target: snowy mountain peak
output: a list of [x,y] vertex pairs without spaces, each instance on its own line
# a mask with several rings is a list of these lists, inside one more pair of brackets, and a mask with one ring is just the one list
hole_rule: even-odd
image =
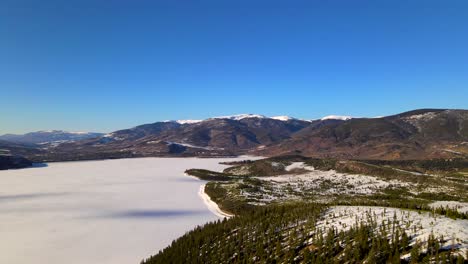
[[174,122],[181,124],[192,124],[201,122],[204,120],[177,120]]
[[326,116],[320,119],[323,120],[331,120],[329,119],[336,120],[344,120],[344,121],[354,118],[350,116],[346,116],[332,115],[328,115],[330,116]]
[[296,118],[291,117],[287,116],[274,116],[270,118],[273,119],[283,121],[295,120]]
[[237,120],[241,120],[247,118],[267,118],[266,116],[254,114],[240,114],[236,115],[226,116],[215,117],[211,119],[226,119]]
[[[224,116],[212,117],[207,119],[201,120],[167,120],[163,122],[173,122],[181,124],[193,124],[198,123],[209,120],[224,119],[236,120],[237,121],[249,118],[268,119],[272,119],[281,121],[286,122],[292,120],[301,120],[303,119],[298,119],[293,117],[282,115],[284,116],[278,116],[268,117],[263,115],[255,114],[238,114],[234,115]],[[304,121],[308,121],[309,120],[302,120]]]
[[198,123],[203,121],[205,120],[166,120],[162,122],[169,123],[174,123],[183,124],[181,125],[186,124],[193,124]]

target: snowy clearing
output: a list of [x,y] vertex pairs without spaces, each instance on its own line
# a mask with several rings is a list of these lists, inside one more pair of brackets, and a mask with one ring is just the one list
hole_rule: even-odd
[[301,162],[297,162],[288,166],[285,170],[290,171],[297,169],[304,169],[309,171],[301,174],[291,174],[267,177],[254,177],[263,182],[259,192],[252,193],[246,190],[242,190],[241,195],[250,198],[255,198],[257,202],[255,204],[263,204],[275,201],[282,201],[287,200],[302,199],[304,194],[311,195],[328,196],[337,194],[362,195],[368,195],[376,193],[388,187],[410,187],[411,183],[402,182],[394,180],[390,181],[385,181],[373,176],[339,173],[333,170],[327,171],[313,170],[311,166],[306,166]]
[[464,213],[468,213],[468,203],[463,202],[451,201],[439,201],[432,203],[429,205],[433,208],[443,207],[447,207],[453,209],[455,209],[460,212]]
[[359,206],[334,206],[327,211],[322,220],[317,223],[317,227],[326,230],[332,227],[339,231],[344,230],[348,230],[357,223],[363,221],[367,223],[371,216],[379,227],[385,219],[388,224],[388,220],[395,221],[399,221],[399,225],[405,228],[411,239],[411,243],[418,241],[424,243],[432,232],[436,237],[443,236],[446,240],[442,246],[446,248],[455,247],[464,257],[468,248],[468,220],[454,220],[446,217],[425,212],[424,213],[394,208],[379,207]]
[[289,165],[284,169],[287,171],[291,171],[296,169],[300,169],[311,170],[309,171],[314,170],[314,168],[310,166],[305,165],[304,162],[293,162],[293,163]]

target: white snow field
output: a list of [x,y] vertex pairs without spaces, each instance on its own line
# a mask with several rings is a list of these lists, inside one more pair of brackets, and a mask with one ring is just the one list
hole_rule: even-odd
[[244,160],[246,156],[228,159],[170,158],[147,158],[76,162],[49,163],[47,167],[0,171],[0,263],[18,264],[39,263],[85,263],[89,264],[124,263],[137,263],[167,246],[175,239],[196,226],[201,225],[209,221],[219,219],[222,215],[213,213],[213,204],[209,209],[200,195],[200,186],[206,182],[184,175],[185,170],[191,168],[201,168],[213,170],[221,170],[227,166],[218,164],[222,161]]
[[324,230],[334,227],[337,231],[348,230],[353,226],[362,221],[367,222],[370,216],[380,227],[385,219],[388,224],[388,220],[398,221],[399,225],[405,227],[406,231],[411,239],[411,243],[419,242],[426,243],[429,236],[432,232],[437,237],[443,236],[447,241],[441,245],[444,248],[454,248],[458,254],[465,256],[468,249],[468,220],[463,220],[459,219],[455,220],[439,215],[433,214],[426,212],[419,212],[395,208],[376,207],[364,206],[333,206],[324,214],[323,219],[317,223],[317,228]]

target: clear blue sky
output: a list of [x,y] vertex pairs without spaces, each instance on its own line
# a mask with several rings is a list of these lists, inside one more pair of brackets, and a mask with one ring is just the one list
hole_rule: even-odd
[[417,108],[468,108],[468,1],[395,0],[389,1],[202,1],[75,0],[39,1],[1,0],[0,8],[0,134],[50,129],[109,131],[166,119],[195,119],[239,113],[258,113],[266,115],[287,115],[310,119],[332,114],[372,117],[391,114]]

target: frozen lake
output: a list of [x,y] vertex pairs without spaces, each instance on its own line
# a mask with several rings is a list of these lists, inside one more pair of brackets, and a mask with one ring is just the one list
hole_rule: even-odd
[[0,171],[0,263],[18,264],[37,263],[89,263],[136,263],[170,244],[172,240],[182,235],[197,225],[201,225],[208,221],[219,219],[205,205],[198,192],[203,181],[185,176],[184,171],[190,168],[202,168],[214,170],[221,170],[226,167],[218,163],[222,161],[246,159],[241,157],[234,159],[162,158],[146,158],[77,162],[50,163],[47,167]]

